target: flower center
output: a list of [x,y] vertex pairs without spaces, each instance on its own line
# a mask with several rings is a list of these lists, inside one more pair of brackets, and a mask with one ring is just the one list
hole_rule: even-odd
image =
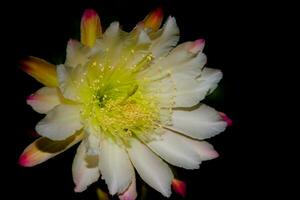
[[94,58],[88,63],[82,67],[84,76],[81,79],[80,87],[77,88],[77,92],[80,99],[83,104],[83,108],[81,112],[82,121],[88,126],[93,128],[95,132],[111,138],[119,142],[126,143],[129,138],[134,135],[144,135],[154,131],[158,126],[160,120],[159,109],[156,98],[147,94],[147,81],[137,79],[135,69],[126,68],[125,66],[115,67],[103,64],[100,59]]

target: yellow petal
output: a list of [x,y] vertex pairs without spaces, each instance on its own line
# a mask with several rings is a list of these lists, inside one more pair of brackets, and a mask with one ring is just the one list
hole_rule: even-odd
[[19,163],[21,166],[28,167],[34,166],[43,162],[49,159],[66,150],[77,143],[82,140],[83,136],[83,132],[81,131],[66,139],[66,140],[61,141],[54,141],[44,137],[42,137],[36,140],[25,149],[21,155],[19,159]]
[[149,13],[143,21],[145,29],[146,28],[150,28],[154,31],[158,30],[161,25],[163,18],[163,12],[162,7],[161,9],[160,7],[156,9]]
[[21,69],[34,78],[38,81],[47,86],[52,87],[57,87],[58,85],[56,70],[56,66],[52,64],[51,64],[44,60],[36,57],[31,56],[21,61]]
[[85,45],[90,47],[94,46],[96,39],[100,37],[102,35],[102,31],[100,19],[96,11],[95,11],[91,9],[87,9],[84,13],[81,20],[81,43]]

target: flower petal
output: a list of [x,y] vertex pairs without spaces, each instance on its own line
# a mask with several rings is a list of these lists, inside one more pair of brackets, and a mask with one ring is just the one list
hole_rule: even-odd
[[82,132],[78,132],[78,133],[62,141],[54,141],[44,137],[42,137],[36,140],[25,149],[21,155],[19,159],[19,164],[22,166],[27,167],[31,167],[41,163],[63,152],[77,143],[82,140],[83,134]]
[[172,187],[175,191],[175,192],[179,194],[183,197],[187,196],[186,195],[186,183],[183,181],[177,179],[173,179],[172,183]]
[[40,121],[36,126],[36,131],[41,135],[50,139],[55,140],[63,140],[75,133],[78,130],[82,128],[82,124],[80,122],[80,106],[74,105],[66,105],[62,104],[57,106],[49,112],[48,112],[47,116]]
[[87,46],[92,47],[95,43],[97,38],[98,38],[102,35],[102,31],[100,19],[96,11],[95,11],[91,9],[86,9],[82,17],[81,22],[81,43]]
[[190,75],[190,79],[193,79],[200,75],[201,70],[206,63],[206,57],[204,53],[203,55],[202,50],[199,46],[199,40],[192,42],[186,42],[179,45],[175,48],[165,57],[157,61],[151,65],[151,67],[141,73],[148,78],[153,81],[161,79],[177,73],[182,73]]
[[125,191],[126,192],[124,192],[118,196],[120,200],[135,200],[137,196],[136,185],[136,179],[135,174],[134,172],[132,179],[132,180],[129,186]]
[[[87,86],[87,82],[80,82],[80,81],[84,75],[85,67],[83,66],[78,66],[75,68],[68,67],[63,65],[58,65],[57,68],[57,72],[59,83],[59,87],[64,97],[67,99],[79,102],[81,102],[80,98],[78,96],[78,92],[79,92]],[[84,91],[87,92],[87,91],[88,90]]]
[[150,50],[152,53],[154,57],[158,58],[162,56],[165,56],[177,43],[179,39],[179,30],[174,17],[169,17],[167,21],[164,25],[161,31],[162,31],[161,35],[155,39],[154,39],[152,44],[150,48]]
[[75,67],[80,64],[83,65],[87,62],[88,62],[88,56],[90,52],[90,48],[87,47],[82,45],[79,41],[72,39],[70,39],[67,46],[66,54],[66,58],[65,65],[71,67]]
[[86,142],[87,148],[86,146],[87,152],[87,154],[90,155],[95,155],[99,153],[98,150],[99,152],[100,143],[100,139],[98,135],[100,133],[93,133],[89,132],[89,131],[85,126],[85,130],[88,135],[87,138]]
[[[160,94],[161,99],[161,107],[190,107],[194,106],[204,99],[206,95],[210,94],[213,90],[217,87],[218,83],[222,77],[222,74],[220,70],[213,69],[209,68],[204,68],[199,78],[195,79],[191,78],[191,74],[183,72],[171,74],[171,75],[161,80],[157,81],[151,83],[151,92],[155,94]],[[172,101],[173,105],[169,105]]]
[[169,127],[169,128],[177,131],[191,137],[198,139],[204,139],[212,137],[224,131],[227,125],[226,123],[219,114],[216,110],[202,103],[198,108],[191,111],[177,110],[173,111],[172,119],[173,125]]
[[150,28],[154,31],[158,30],[161,25],[163,18],[163,12],[162,8],[159,7],[148,14],[143,21],[143,24],[145,28]]
[[181,73],[176,73],[168,77],[151,83],[149,92],[154,95],[158,95],[160,105],[162,108],[177,107],[191,107],[199,103],[200,100],[204,99],[206,92],[201,92],[201,84],[196,80],[192,78],[187,74]]
[[77,192],[81,192],[85,190],[89,185],[97,181],[100,175],[99,169],[98,166],[98,155],[87,155],[86,152],[87,151],[85,141],[83,141],[79,146],[72,165],[72,169],[73,179],[76,186],[75,185],[74,191]]
[[197,80],[201,83],[202,89],[202,91],[207,91],[207,94],[209,94],[213,92],[216,88],[217,87],[220,80],[222,79],[223,75],[221,71],[217,69],[209,68],[205,67],[202,72],[200,77]]
[[108,186],[109,191],[111,195],[118,193],[122,193],[126,190],[133,178],[134,170],[132,165],[125,150],[113,141],[108,139],[104,139],[101,143],[100,154],[99,161],[100,159],[99,165],[103,178]]
[[225,113],[221,112],[219,112],[219,113],[222,118],[227,124],[227,126],[232,126],[233,122]]
[[158,155],[163,159],[169,163],[176,166],[188,169],[198,169],[200,164],[201,164],[201,160],[196,150],[195,150],[193,144],[191,147],[191,139],[188,138],[173,132],[166,130],[161,136],[159,139],[153,140],[147,143],[148,146]]
[[211,160],[217,158],[219,156],[218,152],[214,149],[212,145],[205,141],[201,141],[193,140],[191,138],[191,143],[190,145],[196,150],[202,161]]
[[56,69],[55,65],[53,65],[42,59],[35,57],[31,56],[21,61],[21,69],[34,78],[41,83],[47,86],[52,87],[57,87],[58,85],[57,77],[56,73]]
[[189,49],[190,52],[195,54],[199,52],[202,52],[205,45],[205,40],[203,39],[199,39],[195,41],[194,42],[193,44]]
[[61,98],[59,90],[56,88],[43,87],[33,94],[28,97],[26,102],[37,112],[40,113],[46,113],[52,109],[56,106],[61,103]]
[[131,146],[128,150],[129,155],[132,162],[137,171],[143,180],[147,183],[152,187],[167,197],[171,196],[171,184],[173,177],[172,172],[166,163],[165,163],[143,144],[139,140],[132,138],[131,142]]

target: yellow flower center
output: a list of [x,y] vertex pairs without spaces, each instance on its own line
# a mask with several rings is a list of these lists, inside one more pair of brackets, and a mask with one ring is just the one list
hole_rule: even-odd
[[95,132],[111,138],[119,142],[126,143],[129,137],[136,135],[146,134],[154,131],[158,126],[160,119],[159,108],[156,97],[150,96],[147,92],[147,81],[137,79],[137,70],[145,67],[152,59],[147,54],[139,63],[132,68],[125,65],[114,65],[114,67],[106,64],[100,56],[94,56],[85,66],[78,66],[81,75],[77,85],[77,94],[83,105],[81,116],[82,120],[85,125],[93,128]]

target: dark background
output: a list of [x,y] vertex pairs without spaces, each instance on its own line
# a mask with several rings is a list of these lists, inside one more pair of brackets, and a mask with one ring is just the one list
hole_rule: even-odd
[[[258,47],[258,39],[262,40],[265,36],[261,28],[256,25],[268,26],[267,19],[261,17],[259,4],[230,2],[222,3],[214,1],[175,1],[171,0],[159,1],[142,0],[138,1],[96,0],[62,2],[50,1],[29,1],[25,4],[16,3],[0,8],[4,14],[2,27],[5,34],[1,41],[8,44],[8,55],[3,54],[9,66],[2,66],[6,71],[2,75],[2,87],[4,103],[2,109],[7,120],[3,121],[3,165],[9,169],[4,170],[3,177],[9,177],[5,181],[9,199],[73,199],[97,199],[95,190],[98,185],[105,191],[106,185],[101,181],[91,186],[84,192],[79,194],[73,192],[74,185],[72,180],[71,167],[76,147],[46,162],[31,168],[22,168],[17,164],[18,158],[24,148],[37,137],[31,134],[35,125],[43,116],[34,112],[25,102],[27,96],[40,88],[40,84],[19,69],[18,60],[31,55],[43,58],[55,64],[64,62],[66,45],[69,38],[79,39],[80,18],[85,8],[92,8],[97,10],[101,18],[102,26],[106,27],[113,21],[118,20],[125,30],[129,31],[137,22],[141,20],[153,9],[159,6],[164,8],[165,16],[171,15],[175,16],[181,32],[180,42],[202,38],[206,39],[206,46],[204,50],[208,57],[207,66],[222,69],[224,76],[217,90],[204,102],[227,114],[233,121],[233,126],[228,128],[225,132],[209,140],[220,154],[220,158],[202,163],[200,169],[191,171],[178,169],[178,177],[187,183],[187,199],[243,199],[247,197],[261,197],[265,188],[265,181],[269,176],[260,159],[266,157],[260,149],[258,141],[265,133],[260,129],[255,128],[262,114],[256,106],[257,100],[264,104],[263,97],[255,98],[260,95],[260,90],[256,90],[259,78],[257,70],[260,70],[260,56],[254,52],[264,46]],[[159,194],[147,186],[148,192],[147,199],[165,199]],[[173,192],[171,199],[182,199]],[[139,180],[138,190],[140,195],[141,180]]]

